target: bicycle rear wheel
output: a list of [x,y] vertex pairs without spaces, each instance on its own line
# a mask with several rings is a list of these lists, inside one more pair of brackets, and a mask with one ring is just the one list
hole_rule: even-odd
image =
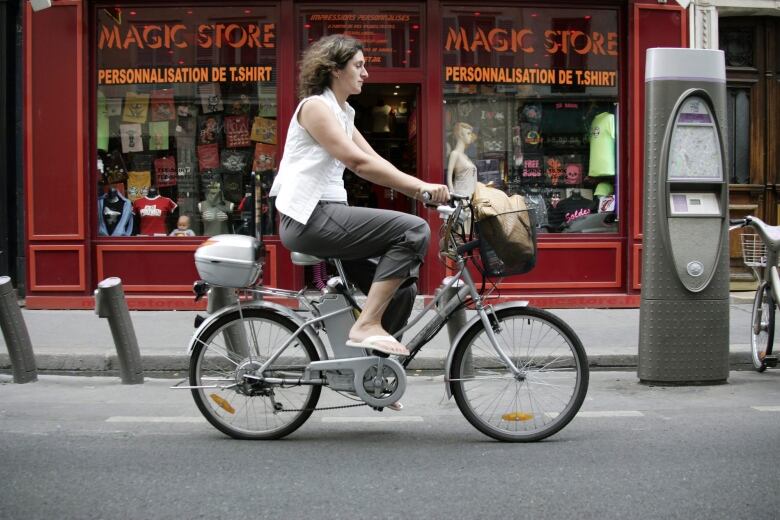
[[496,310],[493,330],[499,345],[521,373],[515,376],[498,355],[490,342],[482,322],[475,323],[465,334],[456,347],[450,375],[451,387],[460,410],[469,422],[480,431],[498,440],[516,442],[538,441],[556,433],[572,420],[580,408],[587,392],[589,377],[587,357],[580,340],[570,327],[555,315],[540,309],[519,306]]
[[[321,387],[310,385],[283,385],[262,383],[244,375],[255,376],[260,368],[278,348],[292,336],[298,327],[292,320],[272,310],[256,308],[244,308],[241,313],[237,310],[223,316],[199,333],[190,362],[190,384],[201,388],[192,389],[192,394],[200,411],[211,424],[223,433],[238,439],[277,439],[292,433],[308,419],[320,396]],[[310,339],[302,332],[293,341],[284,352],[264,373],[265,377],[301,379],[305,369],[310,362],[320,360],[317,351]]]
[[763,284],[757,291],[754,299],[751,317],[751,357],[754,368],[759,372],[765,371],[767,366],[764,358],[772,352],[773,341],[775,325],[775,303],[768,284]]

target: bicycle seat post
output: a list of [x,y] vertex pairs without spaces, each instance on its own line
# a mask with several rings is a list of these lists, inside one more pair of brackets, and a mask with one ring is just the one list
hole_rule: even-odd
[[340,259],[332,259],[332,260],[336,267],[338,274],[342,281],[347,291],[351,293],[348,280],[341,261]]

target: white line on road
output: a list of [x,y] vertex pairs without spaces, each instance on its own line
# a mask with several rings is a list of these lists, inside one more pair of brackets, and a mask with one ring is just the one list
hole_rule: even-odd
[[604,418],[627,417],[642,417],[645,415],[639,411],[625,410],[627,411],[582,411],[577,414],[577,417],[590,418]]
[[752,406],[751,408],[761,412],[780,412],[780,406]]
[[106,422],[115,423],[202,423],[206,421],[203,417],[162,416],[113,416],[106,419]]
[[390,422],[394,423],[411,422],[423,422],[423,417],[419,416],[398,416],[396,417],[323,417],[321,422],[332,423],[379,423]]

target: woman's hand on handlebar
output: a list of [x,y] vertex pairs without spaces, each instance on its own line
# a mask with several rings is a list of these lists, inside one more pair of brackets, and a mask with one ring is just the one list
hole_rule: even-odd
[[422,183],[418,189],[416,196],[417,199],[426,203],[427,204],[445,204],[450,202],[450,195],[448,187],[444,184]]

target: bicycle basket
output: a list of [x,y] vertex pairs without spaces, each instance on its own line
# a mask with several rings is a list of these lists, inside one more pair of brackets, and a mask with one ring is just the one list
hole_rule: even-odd
[[752,233],[743,233],[741,236],[741,241],[744,264],[749,267],[765,267],[767,262],[766,247],[761,238],[760,235]]
[[527,204],[527,209],[508,212],[484,218],[476,222],[475,231],[479,240],[479,249],[483,275],[491,277],[501,277],[526,273],[534,268],[537,254],[537,240],[535,210],[534,206]]

